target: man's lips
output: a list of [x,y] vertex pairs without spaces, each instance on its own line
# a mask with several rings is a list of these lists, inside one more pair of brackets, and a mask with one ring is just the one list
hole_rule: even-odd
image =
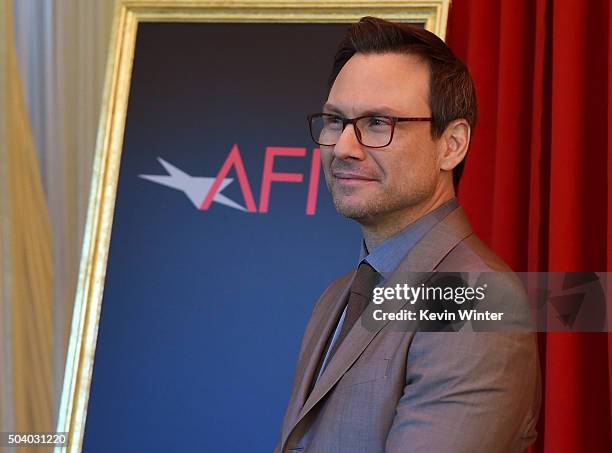
[[364,175],[356,173],[343,171],[333,171],[332,174],[335,180],[340,183],[347,184],[357,184],[364,183],[373,182],[377,181],[377,179]]

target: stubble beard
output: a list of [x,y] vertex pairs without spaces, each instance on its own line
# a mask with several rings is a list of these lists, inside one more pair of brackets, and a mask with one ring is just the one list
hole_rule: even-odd
[[424,187],[414,188],[410,191],[403,192],[389,193],[382,191],[378,194],[368,194],[361,199],[357,200],[348,199],[355,196],[337,187],[332,187],[331,191],[333,202],[338,213],[363,225],[373,224],[381,219],[400,212],[409,210],[419,205],[429,198],[431,192]]

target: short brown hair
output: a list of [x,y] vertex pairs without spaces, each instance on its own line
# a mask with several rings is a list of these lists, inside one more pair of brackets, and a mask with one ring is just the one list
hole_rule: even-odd
[[[329,85],[330,89],[341,69],[355,53],[385,53],[392,52],[416,55],[428,64],[430,71],[429,103],[432,117],[431,134],[433,138],[439,138],[451,121],[462,118],[466,120],[473,132],[477,118],[477,106],[474,82],[465,64],[457,58],[447,45],[436,35],[424,29],[401,23],[395,23],[373,17],[364,17],[357,23],[350,26],[336,53]],[[464,166],[464,160],[453,169],[453,181],[456,187],[459,183]]]

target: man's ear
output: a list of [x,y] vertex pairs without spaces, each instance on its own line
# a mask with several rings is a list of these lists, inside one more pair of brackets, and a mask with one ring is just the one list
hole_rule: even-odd
[[456,119],[449,123],[442,135],[440,139],[441,152],[440,157],[440,170],[452,171],[465,157],[470,143],[471,129],[466,119]]

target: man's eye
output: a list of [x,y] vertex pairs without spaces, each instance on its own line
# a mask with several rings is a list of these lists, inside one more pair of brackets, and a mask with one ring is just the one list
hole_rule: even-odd
[[387,127],[391,125],[391,121],[387,118],[383,117],[372,117],[369,119],[368,126],[371,127]]
[[333,117],[325,117],[324,120],[325,126],[331,128],[341,128],[343,123],[341,118],[331,116]]

